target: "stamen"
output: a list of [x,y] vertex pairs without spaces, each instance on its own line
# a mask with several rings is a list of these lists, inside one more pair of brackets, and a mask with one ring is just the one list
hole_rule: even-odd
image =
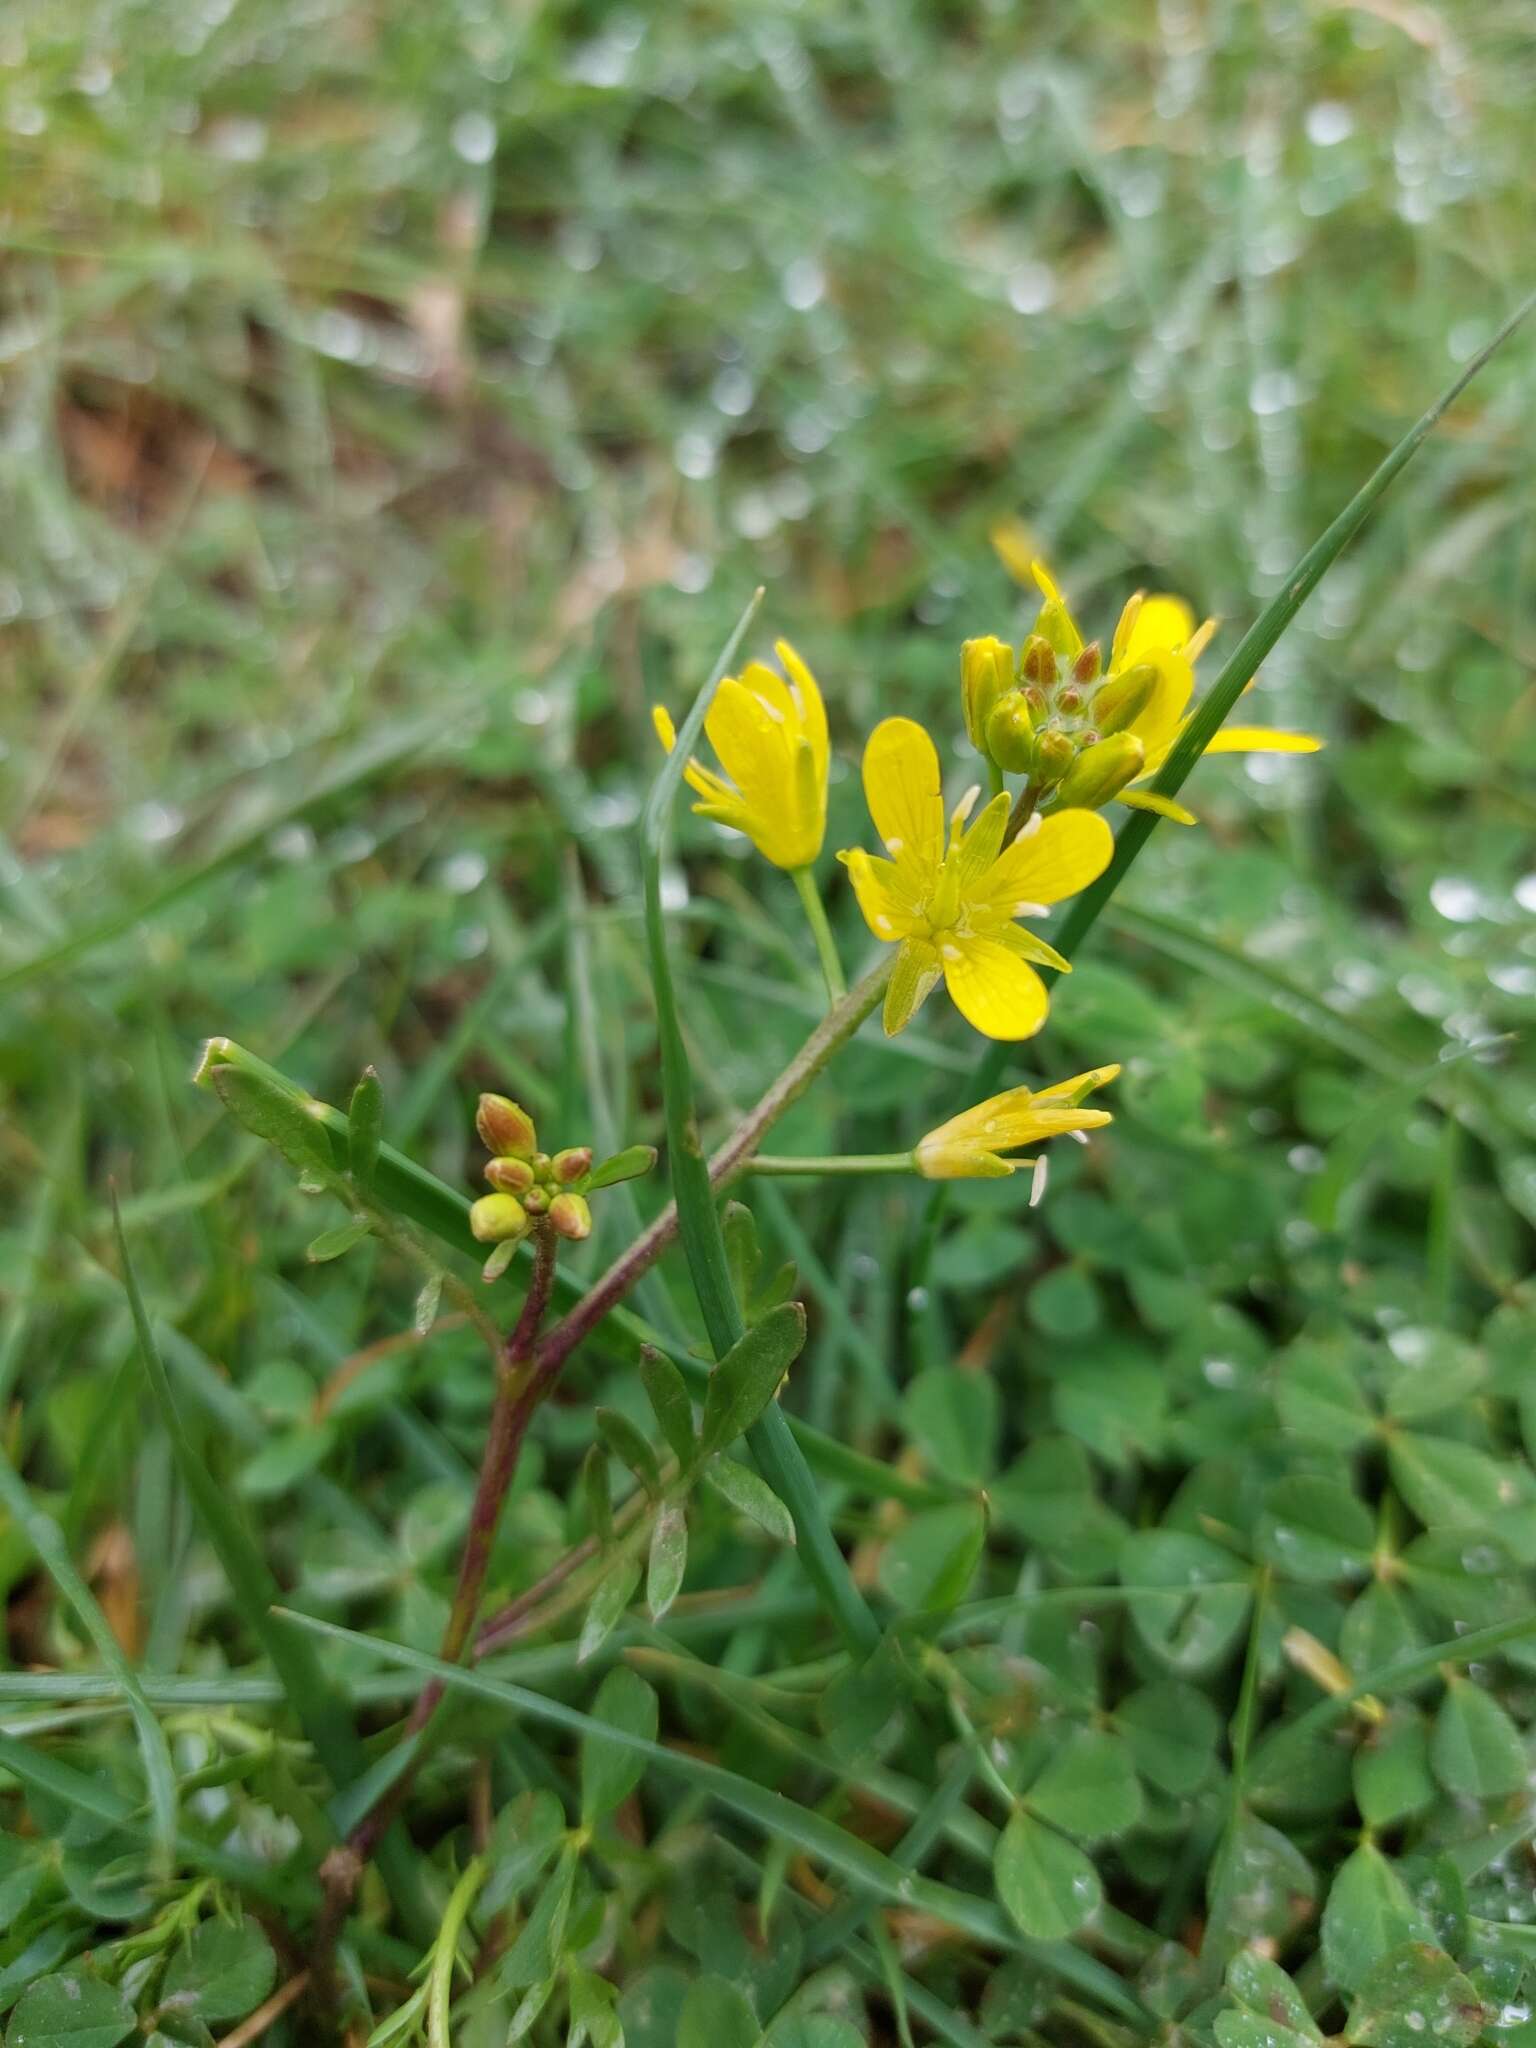
[[1045,1194],[1048,1176],[1048,1160],[1042,1156],[1034,1161],[1029,1202],[1030,1209],[1039,1206]]
[[981,793],[979,783],[970,786],[962,796],[952,812],[950,824],[952,831],[967,822]]

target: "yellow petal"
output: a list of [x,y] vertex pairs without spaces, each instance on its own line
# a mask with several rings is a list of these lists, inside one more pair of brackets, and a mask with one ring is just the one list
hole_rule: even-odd
[[[726,814],[734,807],[740,809],[740,797],[727,781],[702,765],[696,758],[690,758],[684,769],[684,779],[706,802],[693,806],[696,812],[739,830],[747,829],[738,816]],[[652,721],[659,739],[669,755],[675,749],[677,737],[674,723],[666,708],[659,704],[652,707]]]
[[1113,850],[1113,835],[1100,814],[1074,808],[1047,817],[1034,829],[1020,835],[968,895],[968,904],[1010,918],[1021,913],[1021,906],[1054,904],[1076,893],[1096,879],[1107,865]]
[[[1144,650],[1134,656],[1134,663],[1145,662],[1157,671],[1157,680],[1151,699],[1127,729],[1140,739],[1149,759],[1165,751],[1177,730],[1193,692],[1194,674],[1191,664],[1182,653],[1164,648]],[[1133,648],[1137,637],[1137,629],[1133,629],[1130,640]]]
[[884,999],[883,1027],[887,1036],[895,1036],[918,1011],[940,977],[941,963],[936,949],[924,940],[909,938],[902,946]]
[[951,998],[968,1022],[983,1035],[1002,1040],[1018,1040],[1032,1036],[1044,1023],[1050,1006],[1046,990],[1038,975],[1012,949],[996,937],[973,935],[946,939],[943,946],[943,970]]
[[861,849],[840,852],[838,857],[846,867],[861,911],[873,934],[884,942],[907,937],[920,926],[919,906],[907,884],[905,871],[894,863],[871,855]]
[[1324,744],[1320,738],[1309,734],[1257,727],[1227,727],[1219,730],[1205,749],[1208,754],[1221,754],[1255,752],[1290,753],[1308,753],[1319,750]]
[[1072,1105],[1080,1104],[1088,1094],[1116,1079],[1122,1070],[1120,1064],[1114,1063],[1098,1067],[1034,1092],[1033,1099],[1037,1105],[1067,1104]]
[[943,852],[945,827],[940,768],[935,745],[923,726],[903,717],[883,720],[870,735],[863,756],[863,781],[866,798],[877,831],[890,854],[920,868],[937,868]]
[[1180,825],[1193,826],[1199,822],[1196,815],[1169,797],[1140,790],[1126,789],[1119,792],[1116,800],[1132,808],[1150,812]]
[[1021,584],[1029,583],[1035,552],[1035,543],[1029,530],[1021,520],[1013,518],[996,522],[989,531],[991,542],[1005,568]]
[[674,750],[676,743],[676,729],[670,714],[666,707],[658,703],[652,707],[652,718],[654,727],[658,737],[668,755]]
[[824,701],[813,673],[790,643],[782,639],[776,642],[776,651],[788,675],[796,697],[803,729],[811,744],[820,781],[824,787],[828,773],[829,751],[828,732]]
[[992,798],[962,839],[956,860],[956,871],[963,896],[987,873],[997,860],[1011,810],[1011,799],[1004,791]]
[[1170,594],[1154,594],[1144,597],[1127,634],[1123,651],[1116,665],[1131,665],[1162,651],[1179,651],[1185,647],[1195,631],[1194,613],[1185,600]]

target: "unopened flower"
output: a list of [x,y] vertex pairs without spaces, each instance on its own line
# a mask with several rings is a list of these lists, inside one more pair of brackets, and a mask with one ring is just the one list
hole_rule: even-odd
[[[1027,554],[1022,531],[998,529],[992,537],[1005,566],[1022,582],[1033,581],[1043,599],[1020,673],[1027,686],[1032,725],[1031,750],[1014,739],[1009,760],[993,750],[1002,765],[1030,775],[1039,797],[1054,791],[1053,808],[1096,808],[1113,799],[1187,825],[1197,820],[1175,800],[1139,787],[1157,774],[1188,722],[1197,661],[1216,629],[1213,619],[1197,626],[1191,608],[1177,596],[1136,594],[1125,605],[1113,638],[1108,667],[1098,683],[1099,649],[1086,644],[1066,600],[1043,564]],[[1206,753],[1312,752],[1323,743],[1313,735],[1251,726],[1224,726],[1207,742]]]
[[959,1114],[921,1139],[913,1152],[918,1172],[929,1179],[1002,1178],[1036,1161],[1004,1159],[1001,1154],[1060,1135],[1102,1127],[1112,1120],[1109,1112],[1081,1107],[1087,1095],[1117,1077],[1121,1067],[1108,1064],[1039,1091],[1020,1086],[997,1095]]
[[524,1204],[511,1194],[498,1192],[479,1198],[471,1207],[469,1221],[472,1234],[480,1243],[494,1244],[515,1242],[525,1235],[529,1227],[529,1217]]
[[549,1203],[548,1221],[558,1235],[572,1241],[584,1240],[590,1233],[592,1226],[591,1210],[584,1196],[568,1192],[562,1192],[554,1196]]
[[952,814],[947,841],[939,762],[934,743],[923,726],[895,717],[878,724],[864,751],[863,780],[868,805],[888,859],[857,850],[842,852],[864,917],[875,936],[902,948],[885,998],[884,1029],[895,1034],[909,1021],[942,975],[959,1010],[978,1031],[998,1039],[1023,1039],[1041,1028],[1049,1008],[1046,990],[1031,961],[1066,971],[1067,963],[1053,949],[1013,922],[1078,892],[1103,872],[1112,852],[1112,836],[1102,818],[1082,809],[1031,819],[1006,852],[1002,846],[1011,800],[999,794],[965,830],[977,793],[972,790]]
[[493,1154],[528,1159],[533,1156],[537,1143],[535,1126],[527,1111],[508,1097],[492,1093],[482,1093],[477,1107],[476,1128],[482,1141]]
[[[814,676],[789,643],[780,640],[775,647],[788,679],[759,661],[749,664],[739,677],[727,677],[719,685],[705,719],[705,731],[726,773],[722,775],[691,758],[683,773],[702,801],[692,806],[698,814],[745,834],[764,857],[785,871],[810,866],[820,854],[825,830],[829,750],[825,708]],[[653,708],[654,727],[669,753],[676,745],[676,731],[669,713],[660,705]]]

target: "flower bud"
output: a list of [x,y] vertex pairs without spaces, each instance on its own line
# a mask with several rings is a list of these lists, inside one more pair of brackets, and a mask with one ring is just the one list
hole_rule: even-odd
[[1056,701],[1058,710],[1065,715],[1074,716],[1082,711],[1085,700],[1083,691],[1075,685],[1069,684],[1059,690]]
[[1008,772],[1026,772],[1032,757],[1033,723],[1023,692],[1014,689],[1006,692],[996,703],[988,719],[986,729],[986,750],[999,767]]
[[1035,743],[1029,772],[1033,783],[1042,790],[1051,788],[1065,776],[1073,762],[1076,752],[1072,739],[1063,731],[1054,729],[1040,735]]
[[516,1241],[527,1232],[528,1216],[523,1204],[510,1194],[497,1192],[480,1198],[470,1208],[470,1226],[473,1236],[482,1243],[496,1244]]
[[1099,676],[1102,665],[1102,653],[1100,643],[1096,641],[1085,645],[1073,664],[1072,673],[1075,680],[1080,683],[1091,683]]
[[583,1179],[591,1170],[593,1154],[590,1147],[570,1147],[553,1154],[550,1164],[550,1173],[554,1182],[567,1185]]
[[506,1157],[491,1159],[484,1169],[484,1177],[492,1187],[507,1194],[521,1196],[533,1185],[533,1169],[525,1160]]
[[589,1205],[582,1196],[568,1191],[555,1196],[549,1205],[549,1223],[560,1236],[573,1241],[580,1241],[590,1235],[592,1220]]
[[1096,808],[1109,800],[1141,772],[1145,764],[1145,749],[1137,735],[1122,732],[1103,739],[1079,753],[1060,785],[1057,802],[1064,808]]
[[1058,665],[1056,653],[1049,641],[1037,633],[1031,635],[1023,650],[1020,663],[1020,676],[1025,681],[1041,687],[1054,685],[1058,678]]
[[533,1154],[536,1144],[535,1127],[531,1118],[516,1102],[500,1094],[484,1093],[480,1096],[476,1117],[476,1128],[487,1149],[498,1155],[526,1158]]
[[550,1196],[547,1188],[538,1182],[529,1187],[521,1199],[524,1207],[530,1216],[541,1216],[547,1213],[550,1203]]
[[961,692],[967,735],[978,752],[986,753],[985,738],[988,718],[993,707],[1012,682],[1013,648],[993,635],[965,640],[961,652]]
[[1124,731],[1145,711],[1156,689],[1159,672],[1153,664],[1142,662],[1110,676],[1093,698],[1092,715],[1101,734],[1107,735]]

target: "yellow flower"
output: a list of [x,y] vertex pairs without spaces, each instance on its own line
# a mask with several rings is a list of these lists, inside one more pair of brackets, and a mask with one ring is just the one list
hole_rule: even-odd
[[1119,1076],[1120,1066],[1108,1064],[1036,1092],[1022,1085],[997,1095],[959,1114],[921,1139],[913,1152],[918,1172],[929,1179],[1007,1176],[1034,1160],[1009,1161],[998,1154],[1056,1136],[1102,1127],[1113,1120],[1108,1112],[1080,1107],[1088,1094]]
[[1103,872],[1112,852],[1112,834],[1097,813],[1073,809],[1044,820],[1034,816],[1009,848],[1002,850],[1011,799],[1001,793],[964,829],[978,792],[970,791],[951,818],[947,843],[939,761],[933,741],[923,727],[906,718],[891,718],[877,726],[864,749],[863,780],[868,807],[889,859],[858,850],[842,852],[863,914],[875,937],[902,947],[885,998],[884,1027],[892,1035],[908,1022],[942,975],[958,1009],[977,1030],[993,1038],[1015,1040],[1033,1035],[1046,1019],[1049,997],[1031,961],[1066,970],[1068,964],[1051,948],[1013,922],[1078,892]]
[[[1182,599],[1168,594],[1133,595],[1122,612],[1103,679],[1097,679],[1097,649],[1088,647],[1060,591],[1041,561],[1024,559],[1024,531],[1005,527],[993,531],[993,542],[1006,568],[1019,580],[1033,579],[1043,600],[1034,631],[1067,666],[1066,675],[1048,674],[1027,693],[1038,741],[1060,748],[1060,733],[1078,750],[1074,762],[1060,770],[1059,805],[1098,805],[1112,798],[1188,825],[1196,822],[1192,813],[1172,799],[1135,787],[1155,776],[1187,724],[1197,661],[1216,629],[1214,619],[1197,626],[1192,611]],[[1226,726],[1207,744],[1206,753],[1312,752],[1323,744],[1316,736],[1267,728]]]
[[[1196,662],[1216,630],[1216,621],[1208,619],[1197,628],[1190,607],[1176,595],[1136,596],[1127,602],[1117,626],[1105,686],[1143,663],[1157,672],[1149,703],[1124,729],[1142,743],[1146,760],[1138,782],[1154,777],[1187,724]],[[1204,751],[1209,754],[1317,751],[1323,742],[1314,735],[1260,727],[1224,726],[1217,731]],[[1149,809],[1185,825],[1197,822],[1192,812],[1168,798],[1133,788],[1119,791],[1119,800],[1133,807]]]
[[[750,663],[739,676],[722,679],[705,719],[705,731],[726,772],[723,776],[691,758],[684,771],[686,780],[703,800],[692,807],[698,814],[745,834],[764,857],[782,869],[793,870],[814,864],[821,850],[825,829],[829,752],[825,709],[815,677],[788,642],[780,640],[775,647],[789,680],[761,662]],[[669,754],[677,742],[671,715],[660,705],[653,707],[654,726]]]

